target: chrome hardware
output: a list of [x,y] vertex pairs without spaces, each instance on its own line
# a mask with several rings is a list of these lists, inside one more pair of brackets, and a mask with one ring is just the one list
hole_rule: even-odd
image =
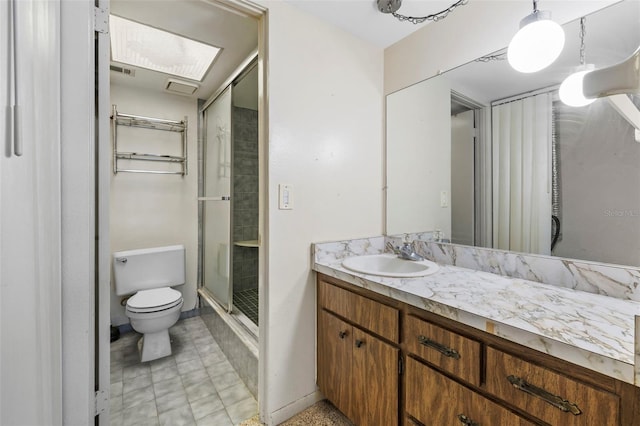
[[458,414],[457,418],[463,425],[468,426],[480,426],[478,423],[473,421],[465,415],[463,414]]
[[414,243],[405,242],[399,250],[398,257],[405,260],[416,261],[422,261],[426,259],[415,252]]
[[576,416],[582,414],[582,412],[576,404],[568,401],[541,388],[526,382],[524,379],[511,375],[506,378],[515,388],[522,391],[539,398],[564,412],[569,412]]
[[359,348],[364,345],[365,342],[361,340],[356,340],[355,343],[356,347]]
[[119,257],[121,258],[116,258],[115,261],[121,263],[126,264],[128,260],[127,259],[126,257]]
[[460,359],[460,354],[455,350],[447,347],[433,340],[432,340],[425,336],[419,334],[418,338],[419,342],[423,345],[436,350],[442,354],[446,356],[457,360]]
[[347,335],[347,332],[345,331],[340,331],[339,334],[340,339],[344,339]]

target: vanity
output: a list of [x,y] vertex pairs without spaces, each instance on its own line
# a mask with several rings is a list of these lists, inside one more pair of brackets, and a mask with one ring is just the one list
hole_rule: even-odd
[[313,265],[317,275],[317,336],[318,386],[327,398],[357,425],[556,425],[640,426],[640,392],[634,367],[634,340],[635,316],[640,314],[640,303],[442,264],[437,272],[426,277],[394,278],[354,272],[341,265],[346,257],[384,252],[384,237],[314,245]]

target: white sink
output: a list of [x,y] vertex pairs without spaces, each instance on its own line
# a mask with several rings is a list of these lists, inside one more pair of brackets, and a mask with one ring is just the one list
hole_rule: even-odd
[[376,255],[368,255],[351,257],[343,260],[342,266],[353,271],[371,275],[391,277],[418,277],[433,274],[439,270],[438,265],[433,262],[427,260],[421,261],[411,261],[398,258],[395,254],[378,254]]

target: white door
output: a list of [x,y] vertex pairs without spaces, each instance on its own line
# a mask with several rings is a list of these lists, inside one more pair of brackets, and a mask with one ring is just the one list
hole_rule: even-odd
[[61,259],[60,116],[60,3],[56,1],[26,1],[10,0],[0,2],[0,95],[3,105],[0,123],[2,147],[0,157],[0,425],[62,425]]

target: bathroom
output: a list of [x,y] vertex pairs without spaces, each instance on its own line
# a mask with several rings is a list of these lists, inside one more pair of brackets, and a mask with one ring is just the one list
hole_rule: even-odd
[[[172,424],[189,418],[199,422],[235,423],[257,414],[258,260],[258,121],[257,24],[253,18],[239,16],[212,5],[192,3],[166,5],[150,2],[111,1],[110,5],[111,63],[109,101],[112,107],[113,172],[110,177],[109,238],[113,261],[110,322],[119,338],[111,344],[111,424],[141,422],[154,413],[152,402],[138,403],[151,388],[155,391],[155,414],[161,423]],[[178,293],[161,302],[143,302],[134,285],[125,287],[126,273],[153,256],[163,256],[157,277],[147,274],[147,280],[166,282]],[[170,341],[152,339],[155,328],[143,325],[144,313],[132,314],[148,303],[157,305],[175,319],[169,328]],[[167,46],[187,42],[170,40],[168,33],[205,43],[206,48],[179,58],[150,56],[154,46],[149,40],[163,40],[155,52],[172,52]],[[135,62],[136,44],[146,39],[148,62]],[[137,351],[140,344],[140,358],[148,368],[137,368],[133,354]],[[211,46],[221,49],[201,62],[200,58],[211,53]],[[148,34],[150,28],[169,32],[162,34]],[[184,269],[184,278],[173,277],[178,269]],[[155,255],[147,249],[168,247]],[[181,376],[183,387],[177,386],[175,378]],[[181,297],[182,305],[171,307]],[[176,362],[167,362],[164,357],[168,355]],[[196,377],[195,363],[202,374]],[[121,46],[134,46],[131,51]]]
[[[506,46],[516,30],[520,19],[531,11],[529,2],[470,2],[436,25],[423,26],[414,36],[393,46],[367,41],[285,2],[259,2],[269,9],[269,26],[260,28],[269,35],[262,40],[269,48],[263,64],[269,76],[264,88],[268,90],[268,127],[263,129],[267,152],[260,153],[265,172],[261,244],[261,256],[268,256],[261,286],[260,338],[260,409],[263,419],[276,424],[314,403],[318,396],[315,383],[315,282],[309,259],[309,243],[379,235],[385,229],[384,187],[384,96]],[[61,80],[61,99],[47,104],[45,97],[39,100],[46,113],[60,106],[65,118],[50,117],[60,125],[65,142],[61,155],[62,168],[45,183],[60,182],[61,188],[47,188],[46,194],[59,194],[63,214],[56,216],[56,200],[39,211],[51,211],[50,220],[58,220],[64,230],[59,237],[62,254],[50,249],[52,262],[60,259],[62,300],[47,297],[43,301],[55,313],[41,319],[43,327],[60,327],[64,351],[45,357],[51,359],[52,383],[64,383],[61,391],[54,391],[35,406],[68,424],[87,424],[88,410],[73,410],[77,406],[90,407],[94,402],[93,352],[94,342],[93,313],[99,314],[100,307],[94,307],[94,291],[85,284],[94,280],[94,240],[95,152],[85,141],[94,139],[93,66],[93,32],[87,35],[86,22],[93,22],[93,5],[88,2],[64,2],[61,12],[66,24],[55,28],[51,40],[59,39],[63,49],[58,76],[49,75],[50,80]],[[553,10],[553,18],[564,24],[605,4],[586,6],[573,3],[569,8]],[[278,209],[278,184],[290,184],[294,190],[293,210]],[[30,395],[30,383],[3,371],[3,383],[16,389],[25,388]],[[25,306],[12,308],[3,297],[2,324],[12,323],[6,319],[25,311]],[[6,406],[24,407],[24,403],[3,391],[3,416],[11,415]],[[26,356],[23,364],[15,363],[16,371],[35,371]],[[12,227],[3,222],[3,238],[22,239],[8,232]],[[100,110],[108,125],[111,104]],[[3,274],[12,258],[3,251]],[[27,259],[34,249],[15,253]],[[7,215],[13,205],[3,203],[3,214]],[[22,213],[37,210],[17,204]],[[46,353],[29,347],[23,353]],[[56,147],[50,136],[41,139]],[[55,359],[62,360],[63,368],[56,367]],[[49,366],[38,359],[34,366]],[[450,42],[433,44],[433,38]],[[30,228],[17,228],[29,235]],[[101,253],[109,259],[109,250]]]

